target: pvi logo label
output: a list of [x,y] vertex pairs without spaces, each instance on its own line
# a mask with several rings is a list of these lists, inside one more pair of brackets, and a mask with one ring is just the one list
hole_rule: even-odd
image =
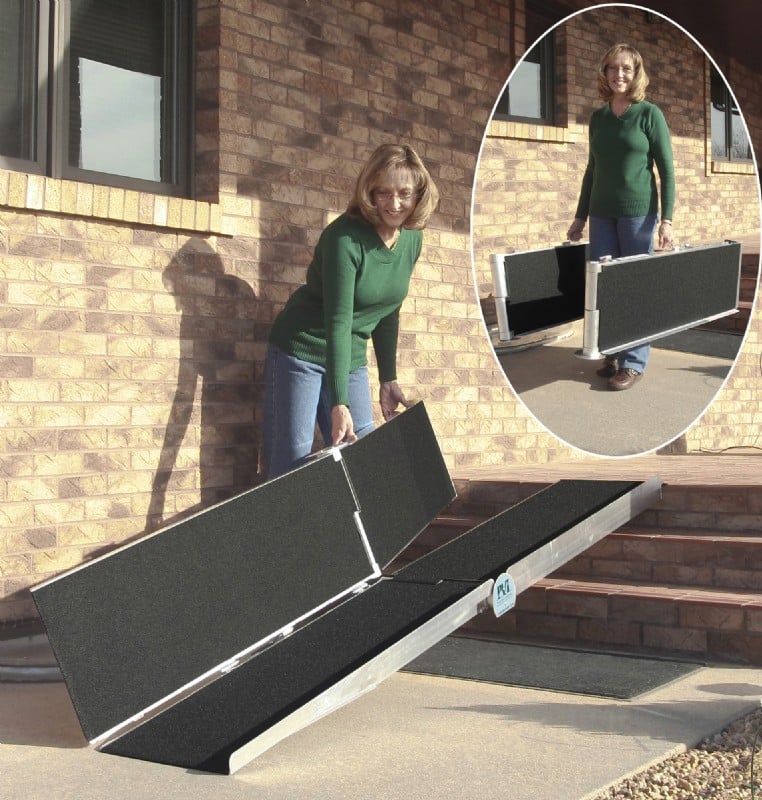
[[514,581],[509,573],[503,573],[497,578],[493,587],[492,598],[493,609],[496,617],[500,617],[515,606],[516,600],[516,591]]

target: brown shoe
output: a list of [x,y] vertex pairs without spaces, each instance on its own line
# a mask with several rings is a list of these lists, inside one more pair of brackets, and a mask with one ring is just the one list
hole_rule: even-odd
[[616,375],[618,368],[618,360],[614,357],[606,357],[603,366],[599,368],[596,372],[597,375],[603,378],[611,378]]
[[613,377],[610,378],[608,382],[609,387],[614,390],[625,390],[630,388],[642,377],[642,373],[630,368],[620,368]]

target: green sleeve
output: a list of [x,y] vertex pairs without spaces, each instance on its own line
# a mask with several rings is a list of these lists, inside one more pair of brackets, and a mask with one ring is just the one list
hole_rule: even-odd
[[372,334],[372,338],[378,367],[379,381],[384,382],[396,380],[396,360],[399,325],[399,308],[379,322]]
[[358,249],[348,235],[326,236],[322,244],[321,260],[323,267],[323,299],[326,340],[326,372],[333,405],[349,405],[348,389],[351,355],[352,325],[355,285],[359,256]]
[[660,109],[654,106],[651,118],[652,123],[649,132],[649,138],[651,145],[651,151],[659,173],[661,192],[660,202],[662,218],[672,220],[675,198],[675,178],[670,133],[664,116]]
[[[577,208],[575,214],[575,218],[586,220],[589,214],[589,209],[592,190],[593,177],[595,168],[595,161],[589,141],[589,154],[586,169],[583,178]],[[591,140],[591,130],[593,123],[591,118],[589,129],[588,139]]]

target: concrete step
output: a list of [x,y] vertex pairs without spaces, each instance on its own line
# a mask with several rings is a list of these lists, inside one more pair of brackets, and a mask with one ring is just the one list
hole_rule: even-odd
[[507,640],[567,644],[594,649],[614,648],[643,653],[691,656],[704,661],[762,665],[762,592],[746,591],[735,592],[662,584],[643,584],[597,580],[581,581],[550,577],[538,582],[520,595],[513,610],[498,619],[490,612],[482,613],[464,628],[464,633]]

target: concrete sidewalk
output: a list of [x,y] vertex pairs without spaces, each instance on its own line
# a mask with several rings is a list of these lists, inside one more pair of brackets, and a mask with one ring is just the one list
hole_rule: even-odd
[[[435,797],[472,800],[501,796],[517,800],[582,800],[624,776],[693,745],[759,705],[762,688],[762,669],[723,667],[704,667],[672,683],[628,702],[398,672],[373,691],[277,745],[232,777],[211,775],[97,753],[86,745],[63,682],[0,683],[0,797],[29,800],[226,800],[235,798],[333,800],[425,800]],[[0,665],[9,651],[9,644],[0,642]]]
[[502,352],[498,358],[509,384],[530,413],[546,428],[564,442],[588,453],[605,456],[628,456],[652,451],[674,440],[703,413],[721,388],[733,364],[742,337],[727,334],[689,331],[654,343],[646,373],[636,385],[624,392],[610,391],[605,380],[595,375],[603,360],[583,360],[574,354],[582,349],[582,323],[576,322],[566,327],[564,338],[532,348]]

